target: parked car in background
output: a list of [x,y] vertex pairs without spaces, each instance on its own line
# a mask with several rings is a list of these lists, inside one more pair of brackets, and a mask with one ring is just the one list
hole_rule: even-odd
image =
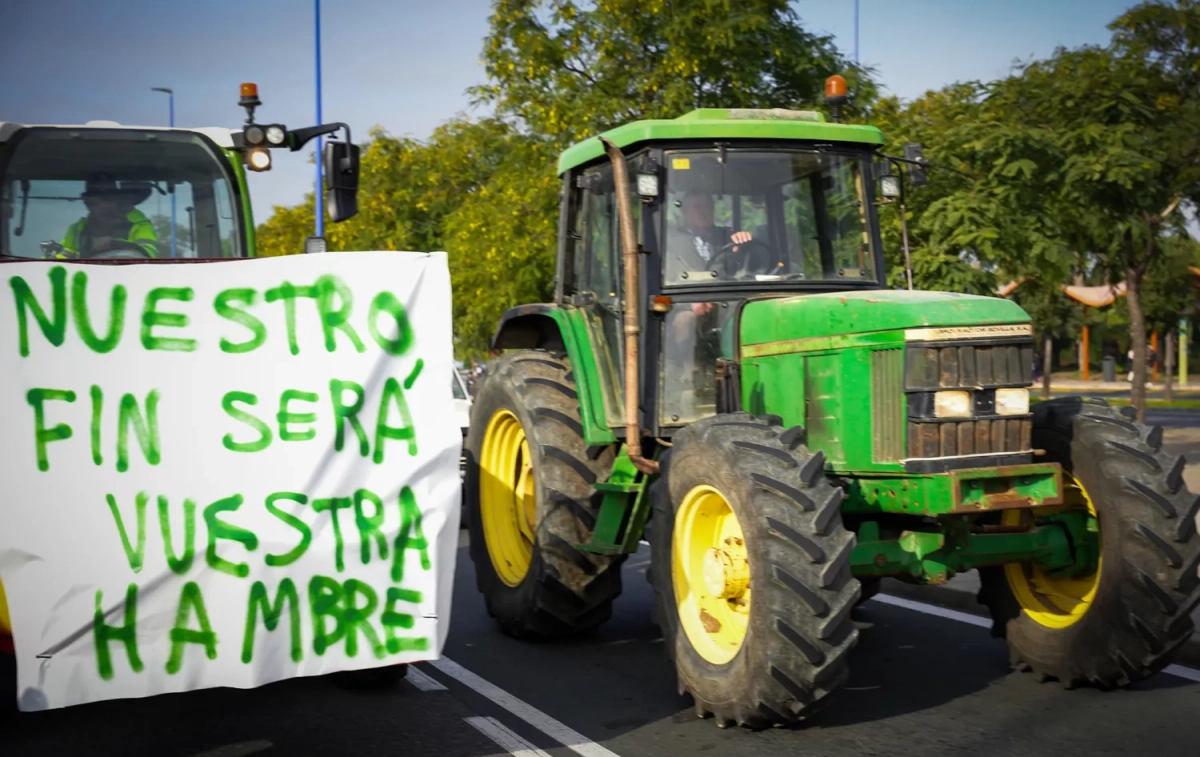
[[[455,369],[453,373],[453,391],[455,416],[460,427],[464,443],[467,435],[471,408],[471,398],[463,378],[459,370]],[[465,464],[465,458],[460,458],[460,474]]]

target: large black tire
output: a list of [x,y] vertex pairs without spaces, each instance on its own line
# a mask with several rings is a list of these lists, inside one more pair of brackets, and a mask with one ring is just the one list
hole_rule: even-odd
[[[584,439],[577,392],[569,364],[563,355],[537,350],[506,353],[494,361],[474,400],[468,437],[464,500],[469,530],[470,554],[488,611],[507,634],[524,639],[561,639],[589,632],[611,617],[612,603],[622,590],[620,567],[626,555],[606,556],[578,551],[574,545],[589,542],[600,502],[593,484],[608,477],[615,454],[615,445],[589,447]],[[511,587],[500,578],[489,555],[480,503],[481,450],[491,418],[504,409],[515,415],[529,443],[536,492],[536,539],[529,568],[518,585]]]
[[[806,449],[801,428],[783,430],[775,418],[759,419],[745,413],[723,414],[691,424],[676,436],[650,493],[654,507],[647,538],[652,547],[652,581],[656,594],[656,613],[667,653],[677,666],[679,694],[691,694],[699,717],[713,715],[721,728],[733,723],[752,728],[791,724],[814,713],[848,677],[847,656],[859,637],[850,612],[860,596],[860,583],[851,575],[850,556],[856,537],[843,526],[840,509],[844,491],[831,485],[823,473],[824,454]],[[692,488],[706,484],[720,491],[742,528],[749,560],[751,602],[746,633],[736,654],[725,664],[713,664],[694,648],[680,622],[673,579],[673,529],[680,504]]]
[[1096,507],[1101,543],[1100,576],[1092,602],[1081,618],[1064,628],[1051,628],[1032,619],[1022,608],[1001,567],[980,569],[982,585],[978,600],[989,608],[994,621],[993,636],[1007,638],[1013,667],[1035,673],[1041,681],[1056,680],[1069,688],[1089,683],[1101,689],[1119,688],[1144,679],[1163,669],[1194,630],[1190,614],[1200,603],[1200,544],[1195,521],[1200,501],[1182,482],[1183,458],[1161,453],[1162,429],[1135,423],[1112,409],[1106,402],[1075,397],[1039,402],[1034,409],[1033,444],[1077,479]]

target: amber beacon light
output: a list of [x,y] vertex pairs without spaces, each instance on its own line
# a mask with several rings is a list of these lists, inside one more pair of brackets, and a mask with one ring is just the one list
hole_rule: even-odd
[[824,98],[826,103],[830,108],[832,121],[836,123],[840,120],[841,108],[847,101],[847,84],[845,78],[836,74],[827,78],[825,84]]

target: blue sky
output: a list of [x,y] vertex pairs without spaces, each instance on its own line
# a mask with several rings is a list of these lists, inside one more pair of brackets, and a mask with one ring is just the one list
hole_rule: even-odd
[[[174,88],[177,126],[239,126],[245,114],[237,105],[239,83],[256,81],[263,103],[258,120],[306,127],[316,120],[313,0],[4,0],[0,30],[0,120],[34,123],[77,123],[102,118],[132,124],[166,124],[167,96],[150,90],[157,86]],[[490,11],[490,0],[322,0],[323,120],[348,122],[358,142],[377,124],[395,135],[427,136],[438,123],[470,108],[465,89],[484,80],[479,58]],[[1107,41],[1106,25],[1135,2],[1112,0],[859,0],[859,44],[860,61],[875,67],[886,90],[908,99],[959,80],[997,78],[1006,74],[1014,60],[1048,55],[1056,47]],[[272,172],[252,176],[256,220],[265,220],[274,204],[295,204],[312,188],[315,170],[303,154],[278,154]],[[854,55],[854,0],[795,0],[793,5],[809,29],[833,35],[848,57]]]

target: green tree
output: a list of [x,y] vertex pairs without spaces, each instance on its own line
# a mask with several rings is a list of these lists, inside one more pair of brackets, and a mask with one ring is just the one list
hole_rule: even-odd
[[806,31],[786,0],[597,0],[586,4],[572,0],[496,0],[482,54],[488,82],[470,90],[479,101],[494,104],[499,115],[514,119],[530,132],[562,146],[620,124],[642,118],[672,118],[698,107],[793,107],[819,104],[826,77],[837,72],[847,77],[854,98],[846,113],[861,115],[877,95],[868,70],[856,68],[839,54],[831,38]]
[[[149,218],[159,241],[161,249],[169,253],[171,242],[171,219],[169,215],[156,215]],[[186,212],[176,219],[175,230],[177,247],[182,251],[191,248],[192,242]]]

